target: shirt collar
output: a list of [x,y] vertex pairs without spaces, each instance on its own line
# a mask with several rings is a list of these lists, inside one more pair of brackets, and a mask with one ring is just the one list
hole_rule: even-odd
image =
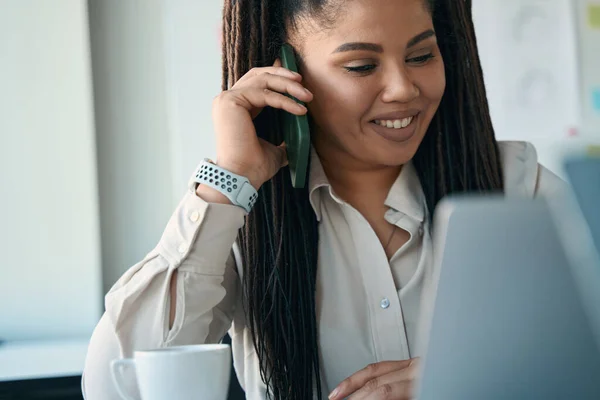
[[319,222],[322,217],[320,196],[322,191],[327,189],[334,199],[332,190],[324,171],[321,162],[315,149],[311,146],[311,159],[309,177],[309,200]]
[[420,222],[424,220],[426,204],[425,198],[420,181],[412,162],[410,162],[404,165],[400,174],[392,186],[385,202],[385,205],[396,211],[411,217]]
[[[385,202],[385,206],[390,207],[392,213],[398,212],[413,218],[419,222],[423,222],[425,213],[425,207],[426,203],[420,182],[417,174],[411,162],[403,166],[402,171],[392,186]],[[320,195],[324,192],[328,194],[337,202],[341,204],[344,202],[334,194],[315,149],[311,147],[311,163],[309,179],[309,199],[318,221],[321,221],[322,215]]]

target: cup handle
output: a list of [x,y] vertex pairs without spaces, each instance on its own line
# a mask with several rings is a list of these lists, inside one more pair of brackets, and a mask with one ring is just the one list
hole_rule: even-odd
[[125,400],[136,400],[135,398],[126,392],[124,388],[125,386],[124,382],[125,378],[123,375],[123,370],[128,367],[135,369],[135,361],[132,359],[120,359],[111,361],[111,372],[112,378],[118,393]]

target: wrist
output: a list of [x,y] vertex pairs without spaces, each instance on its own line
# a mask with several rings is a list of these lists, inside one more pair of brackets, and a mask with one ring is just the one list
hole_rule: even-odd
[[[252,183],[247,177],[240,174],[215,163],[209,159],[205,159],[198,167],[195,173],[194,181],[200,185],[195,187],[195,191],[198,196],[209,203],[232,204],[243,208],[249,213],[257,200],[258,194]],[[256,179],[254,184],[257,184]]]
[[261,186],[265,183],[265,180],[260,178],[260,174],[256,173],[252,169],[240,164],[226,161],[216,161],[215,164],[221,168],[247,178],[251,185],[258,191]]
[[210,187],[202,184],[198,184],[195,191],[197,196],[208,203],[219,204],[225,204],[232,205],[232,203],[229,198],[228,198],[223,194],[217,190]]

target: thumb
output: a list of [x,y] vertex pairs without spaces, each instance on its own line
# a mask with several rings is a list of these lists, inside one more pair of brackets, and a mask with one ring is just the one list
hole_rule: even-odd
[[287,151],[287,147],[284,141],[280,146],[277,147],[279,155],[279,162],[280,168],[282,168],[288,165],[289,161],[288,162]]
[[283,167],[288,165],[287,153],[287,149],[284,143],[279,146],[276,146],[268,142],[263,139],[260,139],[260,143],[266,159],[265,158],[266,163],[263,167],[268,174],[265,178],[265,180],[269,180]]

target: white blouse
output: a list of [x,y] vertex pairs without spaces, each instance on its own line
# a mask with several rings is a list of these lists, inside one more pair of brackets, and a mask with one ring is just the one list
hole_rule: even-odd
[[[207,203],[198,197],[190,184],[190,188],[173,214],[156,248],[124,274],[105,297],[106,310],[91,339],[84,371],[83,389],[86,400],[119,400],[110,376],[109,364],[112,359],[132,356],[133,350],[219,342],[228,330],[232,338],[234,363],[238,378],[249,399],[265,399],[265,386],[260,377],[259,365],[242,306],[241,276],[243,268],[236,242],[238,231],[244,224],[244,211],[236,206]],[[359,212],[336,196],[328,182],[318,158],[314,152],[309,182],[310,200],[319,221],[319,245],[317,291],[317,311],[323,391],[324,398],[344,379],[369,364],[386,360],[402,360],[419,356],[422,348],[418,328],[423,318],[422,299],[431,297],[424,284],[431,274],[433,256],[424,196],[414,168],[407,164],[390,190],[385,204],[388,208],[385,219],[410,233],[410,239],[389,261],[379,240],[367,221]],[[525,142],[500,142],[506,196],[551,195],[565,187],[563,181],[539,165],[534,147]],[[174,270],[178,270],[175,325],[169,330],[169,281]]]

